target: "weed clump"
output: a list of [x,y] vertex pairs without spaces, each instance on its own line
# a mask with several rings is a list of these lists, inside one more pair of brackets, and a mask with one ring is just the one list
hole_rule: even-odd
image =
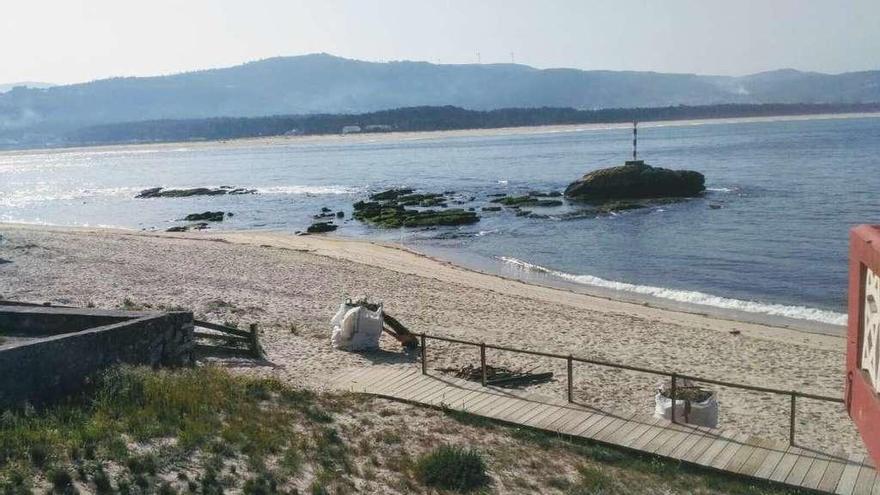
[[417,477],[425,485],[442,489],[466,492],[480,488],[488,484],[489,478],[486,472],[486,465],[481,454],[474,450],[451,446],[442,446],[420,457],[415,467]]

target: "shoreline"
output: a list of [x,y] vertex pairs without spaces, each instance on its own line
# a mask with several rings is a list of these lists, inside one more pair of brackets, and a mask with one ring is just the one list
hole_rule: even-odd
[[[473,262],[468,262],[462,253],[454,253],[449,249],[450,256],[446,256],[438,249],[430,248],[424,252],[401,245],[400,248],[442,262],[449,262],[461,268],[490,276],[519,281],[528,284],[573,292],[599,298],[640,305],[647,307],[739,322],[762,325],[801,332],[844,337],[847,331],[846,326],[821,321],[798,318],[683,301],[630,291],[610,288],[567,280],[556,275],[554,270],[541,267],[536,271],[525,268],[514,270],[497,260],[477,260],[475,255]],[[751,303],[757,301],[743,300],[742,302]],[[768,303],[767,306],[783,306]]]
[[69,226],[0,222],[0,228],[14,228],[24,230],[43,230],[64,233],[102,233],[211,242],[228,242],[247,245],[270,246],[296,250],[366,265],[382,259],[381,268],[419,276],[429,272],[436,278],[438,268],[460,283],[462,278],[450,274],[457,273],[475,287],[485,287],[480,279],[502,281],[510,286],[521,285],[527,293],[532,290],[550,291],[550,295],[556,292],[574,297],[582,296],[591,300],[592,305],[608,305],[639,313],[643,310],[655,316],[681,315],[681,319],[672,316],[671,321],[694,318],[716,321],[723,328],[741,326],[747,327],[763,336],[774,329],[783,334],[789,332],[801,335],[812,335],[841,339],[845,338],[846,327],[819,322],[676,301],[657,297],[565,281],[561,279],[540,281],[536,278],[509,276],[491,269],[487,270],[455,260],[451,260],[436,253],[423,252],[403,244],[330,235],[296,235],[285,231],[263,230],[241,230],[171,233],[120,228]]
[[[169,237],[208,241],[233,240],[250,245],[249,238],[267,239],[272,242],[283,240],[285,245],[293,244],[295,249],[321,249],[326,256],[337,257],[332,252],[337,246],[369,246],[373,248],[415,257],[476,275],[495,278],[509,282],[585,296],[599,300],[642,307],[665,312],[678,313],[742,324],[754,325],[788,331],[842,338],[846,337],[846,326],[823,322],[680,301],[647,294],[641,294],[570,281],[549,274],[529,272],[523,269],[511,274],[506,274],[501,262],[467,261],[466,253],[458,252],[445,256],[453,250],[429,249],[423,251],[404,244],[335,235],[297,235],[286,231],[266,230],[227,230],[200,232],[189,232],[181,234],[139,230],[121,227],[51,225],[32,223],[0,222],[0,229],[7,227],[65,232],[100,232],[157,237]],[[338,258],[365,264],[369,261],[364,256],[354,257],[342,256]],[[360,250],[344,247],[341,251],[348,253]],[[394,271],[394,263],[387,266]],[[298,243],[297,239],[308,239]]]
[[[610,123],[564,124],[552,125],[424,131],[410,131],[379,133],[367,133],[343,135],[339,134],[318,134],[314,135],[251,137],[220,140],[204,140],[103,144],[36,148],[6,149],[0,148],[0,156],[7,155],[40,153],[79,152],[85,151],[98,152],[104,151],[108,152],[129,148],[135,149],[183,147],[201,148],[222,145],[230,147],[301,145],[343,142],[356,142],[367,144],[375,142],[412,141],[431,139],[527,135],[596,131],[616,129],[630,129],[631,123]],[[792,115],[672,120],[639,121],[641,128],[773,122],[868,118],[880,118],[880,112],[858,112],[856,113],[828,113]]]

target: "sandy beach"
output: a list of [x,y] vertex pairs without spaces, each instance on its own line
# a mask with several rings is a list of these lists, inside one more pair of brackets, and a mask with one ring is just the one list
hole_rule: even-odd
[[[229,361],[224,364],[245,373],[271,374],[296,385],[323,389],[333,375],[354,368],[375,365],[416,366],[416,356],[403,353],[397,341],[383,335],[381,352],[358,355],[331,349],[328,322],[343,298],[364,295],[383,301],[387,310],[414,331],[686,373],[707,378],[840,397],[844,386],[844,338],[672,311],[561,290],[474,272],[395,246],[328,237],[261,232],[162,234],[127,231],[0,224],[0,263],[0,299],[113,308],[126,301],[158,307],[184,307],[199,317],[218,322],[258,323],[263,330],[263,343],[271,365],[254,367],[253,363]],[[614,410],[651,412],[658,377],[581,365],[575,367],[575,397],[580,402]],[[721,398],[721,428],[785,440],[788,434],[788,398],[716,387]],[[830,451],[862,452],[861,443],[841,405],[800,400],[798,438],[803,445]],[[556,373],[556,380],[532,388],[541,394],[562,396],[565,389],[564,362],[490,351],[489,364]],[[479,364],[477,349],[429,343],[430,368]]]
[[[382,133],[297,135],[256,137],[221,140],[203,140],[135,143],[89,146],[79,146],[39,149],[0,150],[0,155],[20,155],[67,152],[112,153],[133,149],[193,149],[222,146],[232,149],[257,145],[262,146],[291,146],[313,144],[400,142],[436,139],[549,134],[583,132],[613,129],[631,129],[631,123],[608,123],[569,124],[429,131],[407,131]],[[641,128],[735,124],[742,123],[805,121],[835,119],[880,118],[880,113],[870,112],[841,113],[698,119],[645,121],[639,123]]]

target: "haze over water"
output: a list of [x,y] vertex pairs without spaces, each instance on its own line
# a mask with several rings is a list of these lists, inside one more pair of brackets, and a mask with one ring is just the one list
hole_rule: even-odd
[[[351,219],[341,224],[338,235],[396,241],[455,260],[501,270],[535,272],[570,283],[588,284],[676,300],[840,324],[845,321],[848,228],[858,223],[880,223],[878,157],[880,153],[880,118],[854,118],[792,121],[646,126],[640,132],[641,157],[654,166],[698,170],[707,176],[706,197],[614,215],[563,220],[558,216],[578,209],[576,205],[531,209],[550,218],[516,217],[512,211],[484,214],[480,223],[455,229],[379,231]],[[487,206],[491,194],[559,190],[589,170],[620,164],[630,153],[630,135],[626,129],[563,131],[482,136],[400,137],[394,135],[333,140],[217,143],[0,153],[0,221],[165,229],[189,213],[211,210],[233,211],[235,216],[211,228],[303,230],[322,206],[344,211],[348,220],[353,202],[376,190],[403,185],[427,192],[455,191],[466,207]],[[147,187],[221,186],[257,188],[259,195],[136,200],[133,195]]]

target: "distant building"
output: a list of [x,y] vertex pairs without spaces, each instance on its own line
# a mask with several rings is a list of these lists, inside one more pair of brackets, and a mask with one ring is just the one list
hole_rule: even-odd
[[393,130],[393,126],[389,125],[379,124],[374,124],[372,125],[368,125],[364,127],[364,132],[390,132]]
[[352,125],[348,126],[344,126],[341,131],[342,134],[349,134],[358,133],[362,132],[362,128],[360,126],[356,125]]

